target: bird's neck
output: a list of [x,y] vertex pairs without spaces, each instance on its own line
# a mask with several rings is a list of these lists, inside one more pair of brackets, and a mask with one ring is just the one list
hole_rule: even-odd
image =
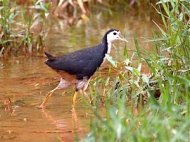
[[102,40],[102,44],[103,44],[105,48],[104,51],[105,54],[110,54],[111,50],[112,43],[110,41],[109,42],[105,36]]
[[112,43],[110,42],[108,42],[107,45],[107,54],[110,54],[111,50]]

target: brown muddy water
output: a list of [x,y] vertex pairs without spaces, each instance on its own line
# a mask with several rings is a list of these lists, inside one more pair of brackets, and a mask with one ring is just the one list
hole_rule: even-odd
[[[25,57],[21,56],[19,57],[12,57],[9,59],[0,61],[0,141],[13,142],[54,142],[59,141],[70,142],[87,134],[89,127],[90,121],[93,117],[93,116],[89,108],[83,103],[79,99],[75,108],[72,108],[72,96],[75,90],[69,89],[65,91],[61,90],[55,92],[48,102],[46,109],[41,110],[36,107],[41,103],[46,93],[55,87],[59,81],[59,76],[44,64],[46,57]],[[126,45],[127,48],[134,49],[133,39],[135,35],[140,41],[141,48],[148,50],[152,48],[148,42],[144,42],[151,34],[153,30],[152,22],[141,16],[135,17],[128,15],[123,16],[119,15],[114,15],[103,19],[101,15],[96,15],[90,23],[77,27],[62,26],[61,22],[53,22],[49,33],[46,40],[46,50],[55,55],[59,55],[74,51],[75,50],[90,46],[96,45],[101,39],[104,34],[104,32],[110,28],[119,28],[129,41]],[[125,43],[115,43],[112,52],[113,57],[117,60],[122,59]]]

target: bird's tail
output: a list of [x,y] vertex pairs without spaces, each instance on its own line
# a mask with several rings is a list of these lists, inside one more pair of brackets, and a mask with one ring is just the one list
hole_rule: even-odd
[[52,55],[46,52],[44,52],[48,59],[49,60],[56,60],[54,59],[57,58]]

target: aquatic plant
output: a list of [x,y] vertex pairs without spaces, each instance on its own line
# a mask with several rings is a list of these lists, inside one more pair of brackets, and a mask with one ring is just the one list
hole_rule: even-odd
[[43,39],[44,41],[46,31],[43,31],[48,28],[45,28],[46,19],[48,12],[48,4],[45,4],[42,0],[38,0],[33,6],[22,6],[18,5],[14,2],[10,2],[9,0],[2,0],[1,2],[0,15],[0,26],[1,24],[0,31],[0,56],[6,56],[9,54],[17,55],[18,52],[23,52],[24,54],[28,53],[32,53],[37,50],[41,50],[44,46],[43,43]]
[[[102,113],[100,108],[100,104],[102,96],[98,91],[92,90],[93,93],[91,97],[96,107],[92,108],[95,117],[92,121],[90,127],[90,131],[86,137],[81,140],[91,142],[99,141],[102,142],[106,141],[113,142],[139,141],[140,142],[165,141],[176,142],[178,141],[189,142],[189,131],[190,123],[189,118],[190,98],[189,94],[190,88],[190,62],[189,64],[190,58],[190,42],[189,33],[190,29],[189,22],[190,3],[187,1],[159,1],[157,4],[158,8],[157,10],[162,20],[163,24],[161,27],[159,24],[155,23],[160,31],[156,35],[154,39],[149,41],[154,43],[155,47],[155,52],[151,52],[151,53],[140,50],[137,40],[134,40],[136,48],[136,50],[133,55],[138,57],[140,61],[138,67],[134,67],[131,64],[132,58],[126,60],[123,64],[126,70],[125,71],[118,69],[118,77],[113,79],[116,84],[116,88],[105,84],[110,81],[110,77],[105,80],[95,80],[103,83],[105,87],[104,102],[106,110]],[[141,62],[145,61],[147,64],[152,74],[150,75],[145,75],[140,72]],[[139,107],[138,103],[139,97],[146,96],[146,104]],[[159,94],[159,99],[155,98],[155,94]]]

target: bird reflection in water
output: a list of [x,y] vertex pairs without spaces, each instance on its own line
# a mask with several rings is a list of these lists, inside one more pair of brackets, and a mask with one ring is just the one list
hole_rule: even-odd
[[55,131],[45,131],[48,133],[56,133],[60,134],[60,138],[61,142],[71,142],[82,137],[84,129],[81,126],[79,120],[77,116],[77,114],[76,110],[74,106],[72,106],[72,108],[70,112],[71,112],[71,117],[72,121],[71,123],[67,121],[65,120],[67,119],[57,119],[53,117],[55,116],[51,115],[50,111],[46,110],[48,109],[43,109],[41,110],[47,120],[54,125],[55,125],[56,129]]

